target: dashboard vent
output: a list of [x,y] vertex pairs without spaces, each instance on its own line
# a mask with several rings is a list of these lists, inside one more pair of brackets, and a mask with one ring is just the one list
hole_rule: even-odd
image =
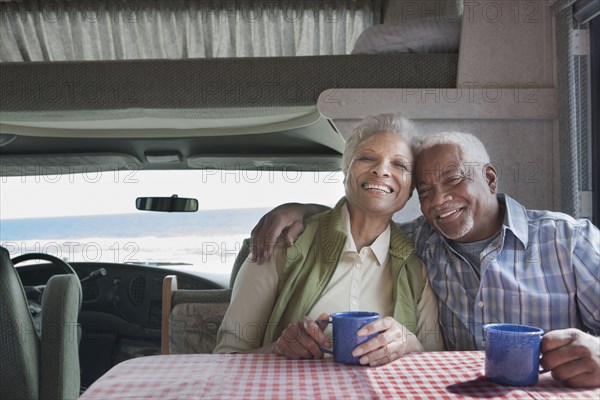
[[145,278],[142,276],[136,276],[130,281],[129,286],[129,296],[131,300],[134,305],[139,306],[143,303],[145,291]]

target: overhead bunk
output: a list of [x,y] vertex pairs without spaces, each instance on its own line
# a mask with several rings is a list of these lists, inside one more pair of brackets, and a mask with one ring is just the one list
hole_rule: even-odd
[[[26,62],[1,64],[2,72],[0,78],[3,90],[1,108],[5,119],[13,113],[26,111],[111,110],[123,108],[160,109],[196,109],[200,116],[203,108],[258,107],[278,107],[316,105],[317,98],[324,90],[334,88],[391,88],[395,87],[456,88],[457,54],[353,54],[344,55],[289,57],[231,58],[167,60],[72,61],[60,62]],[[194,111],[187,111],[188,115],[194,115]]]
[[[0,147],[4,161],[26,154],[30,142],[42,140],[57,153],[82,152],[99,148],[116,151],[120,145],[114,138],[167,139],[171,137],[189,137],[193,169],[226,147],[225,135],[239,143],[248,142],[248,154],[254,154],[258,163],[279,164],[269,154],[283,153],[281,146],[296,143],[290,151],[299,149],[308,154],[306,164],[323,155],[328,169],[337,168],[344,141],[333,125],[318,112],[317,103],[323,91],[340,88],[456,88],[460,18],[418,18],[407,22],[401,14],[395,22],[385,17],[396,1],[368,0],[312,2],[270,1],[177,1],[141,0],[131,3],[115,0],[98,1],[92,11],[72,2],[49,2],[43,0],[26,9],[19,1],[2,2],[0,33]],[[89,147],[72,147],[69,137],[89,137]],[[273,149],[263,159],[259,149]],[[325,101],[339,102],[334,93]],[[130,153],[143,162],[144,154]],[[270,7],[256,11],[257,4]],[[135,5],[135,10],[127,9],[126,4]]]
[[[153,116],[164,117],[170,113],[159,110],[181,110],[169,116],[184,118],[219,116],[222,108],[253,108],[238,111],[240,118],[255,112],[261,114],[273,112],[272,107],[316,106],[317,98],[324,90],[334,88],[389,88],[393,87],[456,88],[460,18],[415,18],[423,15],[401,1],[366,0],[314,2],[266,1],[182,1],[142,0],[131,3],[115,0],[93,2],[85,6],[70,2],[49,2],[42,0],[35,6],[27,6],[18,1],[3,2],[0,48],[1,81],[4,94],[0,104],[4,120],[40,117],[18,115],[26,111],[45,112],[44,118],[69,118],[54,112],[103,110],[106,117],[123,117],[123,113],[111,112],[129,108],[132,117],[150,112]],[[83,118],[95,118],[100,116],[82,113]]]

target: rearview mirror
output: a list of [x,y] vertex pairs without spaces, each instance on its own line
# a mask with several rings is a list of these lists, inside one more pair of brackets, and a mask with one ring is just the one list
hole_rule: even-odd
[[196,212],[198,209],[198,200],[191,198],[180,198],[176,195],[172,195],[171,197],[140,197],[136,199],[136,209],[146,211],[171,212]]

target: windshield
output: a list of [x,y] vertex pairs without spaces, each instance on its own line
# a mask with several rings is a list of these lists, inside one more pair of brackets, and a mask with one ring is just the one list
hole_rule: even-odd
[[[90,170],[82,174],[1,177],[0,204],[0,243],[14,257],[23,253],[38,252],[48,253],[71,262],[75,261],[142,264],[182,269],[203,276],[214,274],[223,275],[222,283],[227,281],[234,260],[244,238],[249,237],[251,229],[268,210],[284,202],[306,202],[333,205],[343,195],[342,172],[323,172],[224,170],[114,171],[103,172]],[[136,198],[143,196],[168,197],[173,196],[197,198],[199,205],[198,212],[175,213],[142,211],[136,210]]]

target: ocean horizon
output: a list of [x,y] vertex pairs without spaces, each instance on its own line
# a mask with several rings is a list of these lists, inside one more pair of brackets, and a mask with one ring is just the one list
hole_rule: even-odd
[[200,211],[195,213],[149,213],[97,216],[79,216],[5,220],[0,225],[0,244],[8,250],[11,258],[25,253],[38,252],[50,254],[70,262],[80,261],[87,262],[132,263],[152,265],[182,265],[190,271],[221,274],[226,280],[244,239],[250,237],[251,230],[269,208]]
[[245,234],[250,235],[250,231],[264,214],[268,212],[271,208],[252,208],[247,209],[205,210],[192,213],[175,213],[141,212],[133,214],[120,214],[96,216],[77,216],[17,219],[3,220],[0,225],[0,242],[10,241],[46,239],[58,240],[62,238],[77,239],[92,237],[105,237],[124,238],[155,236],[167,237],[191,235],[218,235]]

